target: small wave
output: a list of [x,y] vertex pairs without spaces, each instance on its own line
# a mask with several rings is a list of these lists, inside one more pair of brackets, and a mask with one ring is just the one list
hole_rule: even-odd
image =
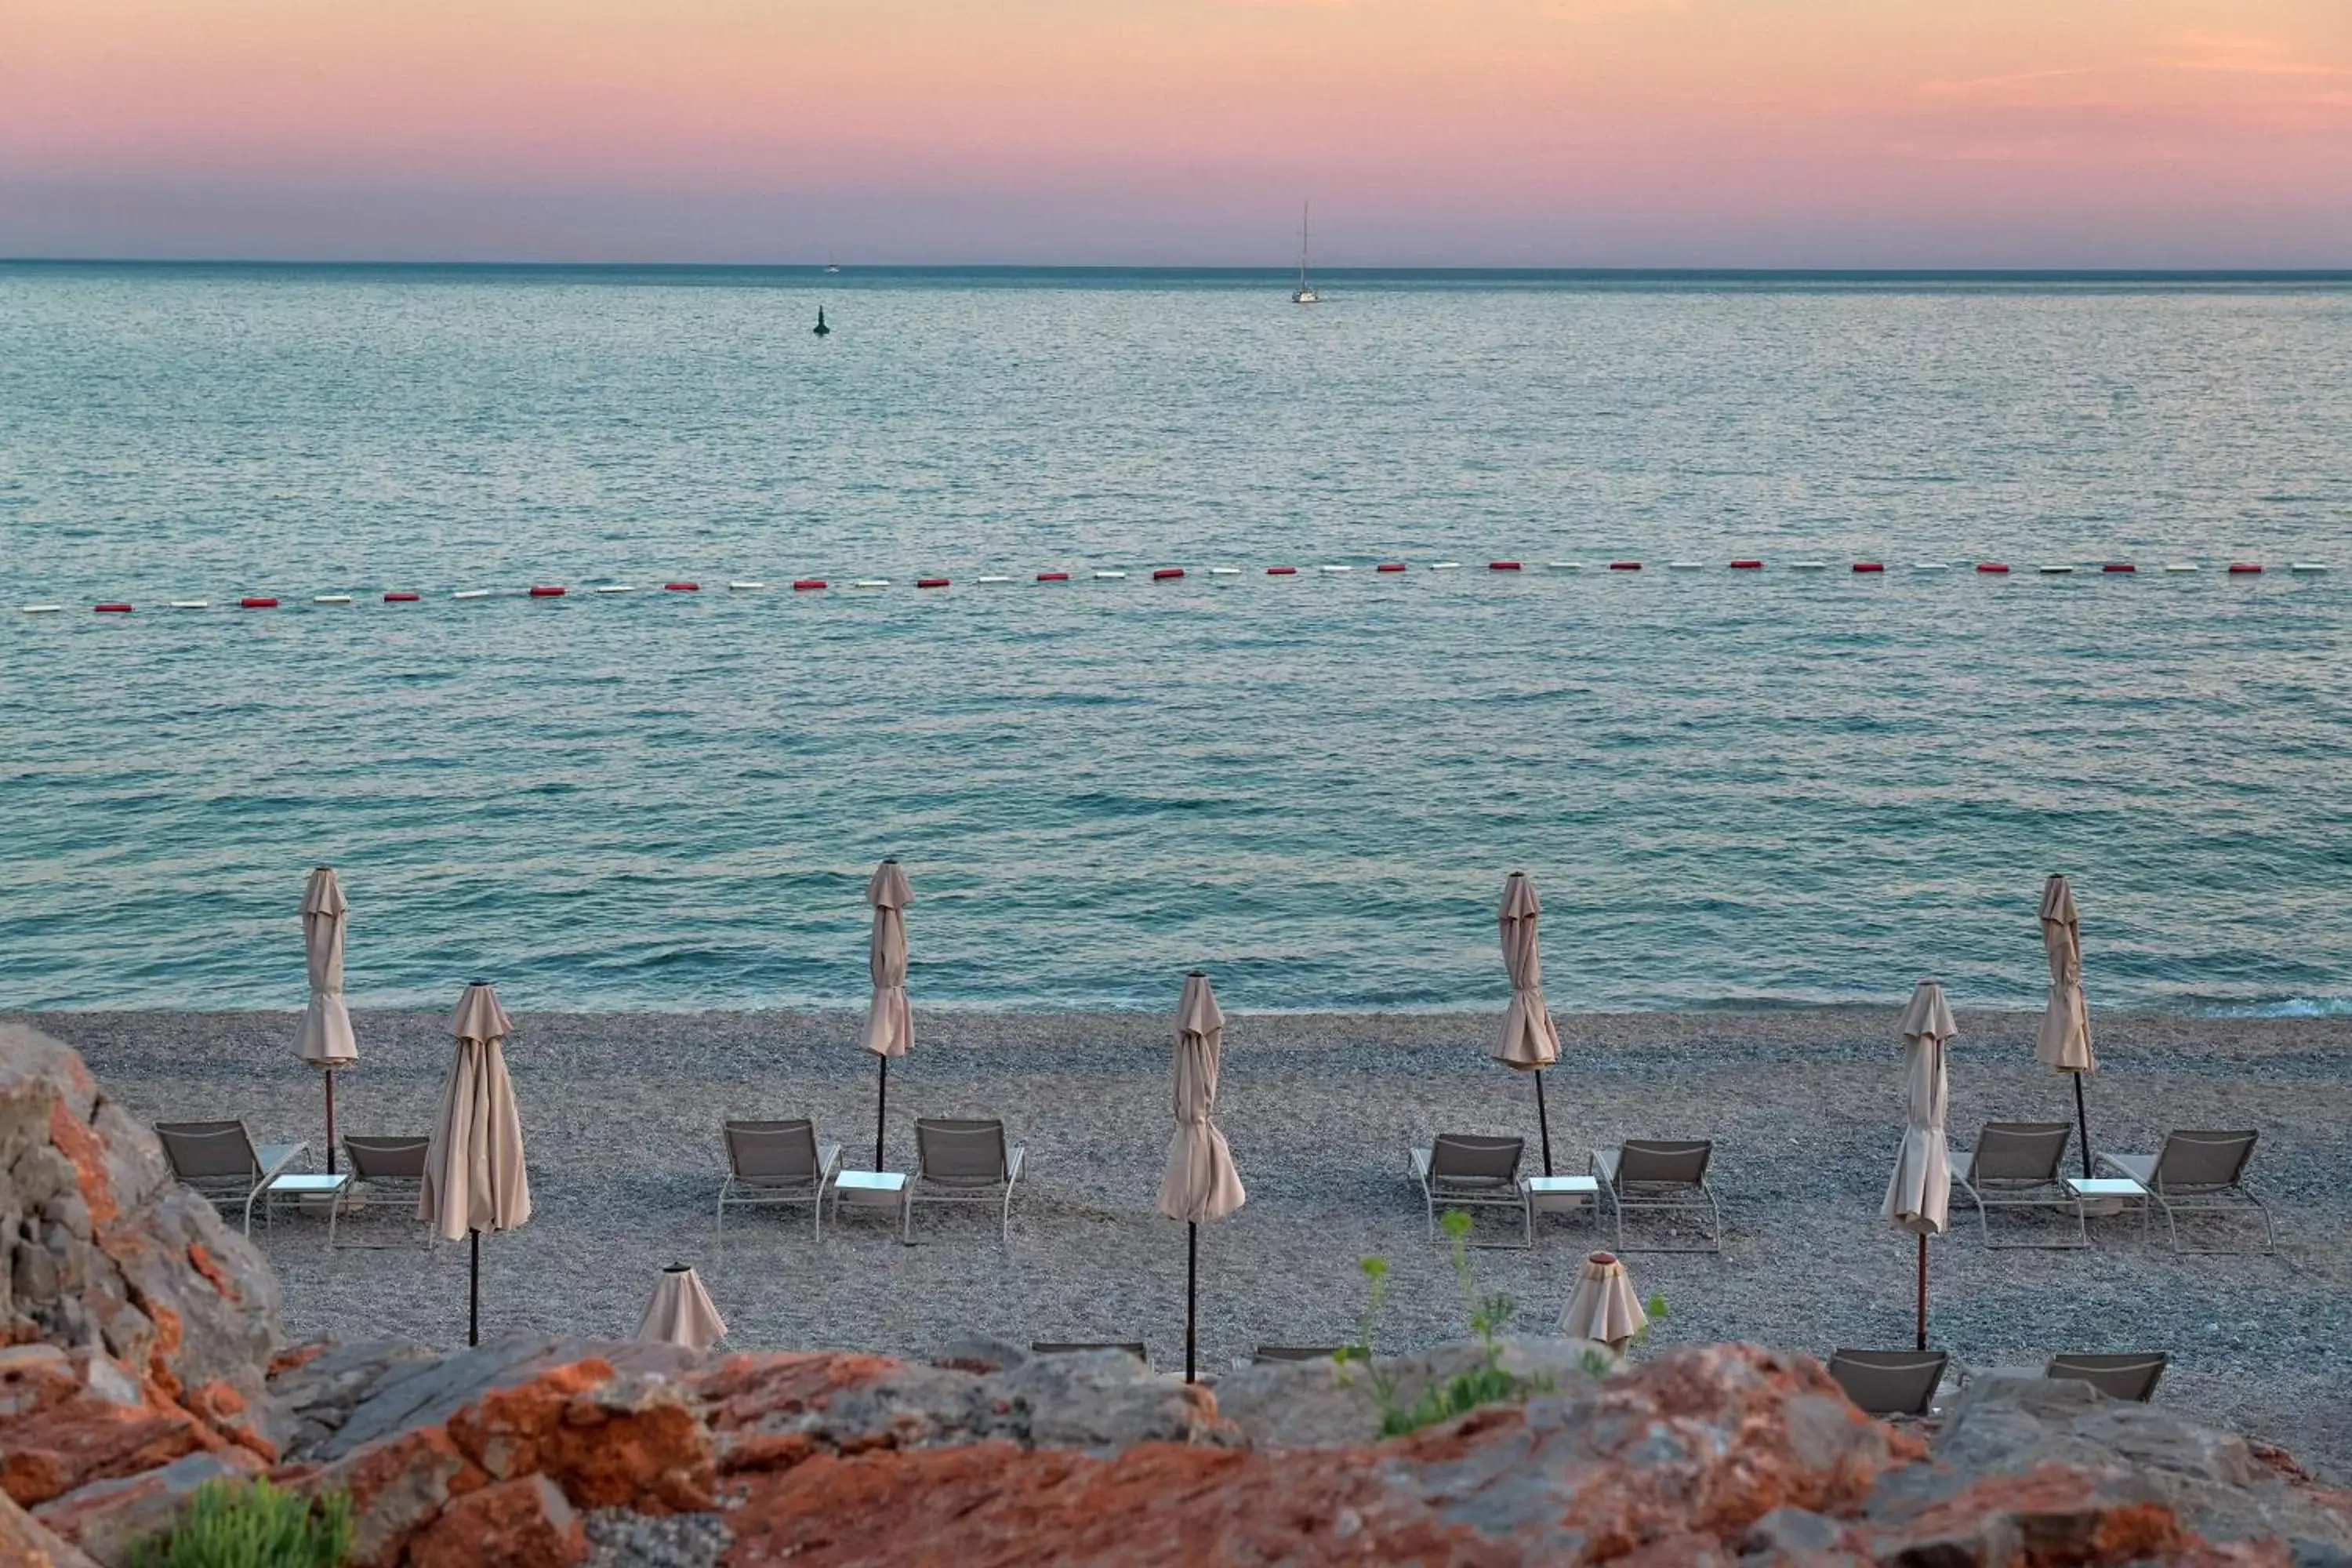
[[2197,1009],[2197,1016],[2220,1018],[2283,1018],[2352,1016],[2352,996],[2329,996],[2316,998],[2296,997],[2275,1001],[2209,1005]]

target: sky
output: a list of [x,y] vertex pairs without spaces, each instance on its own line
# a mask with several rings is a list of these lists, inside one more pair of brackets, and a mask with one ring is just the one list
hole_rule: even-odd
[[1318,259],[1331,266],[2352,268],[2352,0],[0,0],[0,256],[580,261],[1276,265],[1295,259],[1300,203],[1315,204]]

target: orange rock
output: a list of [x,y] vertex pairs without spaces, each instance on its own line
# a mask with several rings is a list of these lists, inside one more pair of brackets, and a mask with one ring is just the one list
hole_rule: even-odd
[[589,1508],[627,1506],[647,1513],[709,1508],[717,1467],[711,1435],[681,1389],[670,1384],[616,1379],[608,1363],[591,1358],[553,1369],[527,1384],[492,1392],[450,1418],[447,1430],[457,1447],[493,1479],[502,1480],[539,1472],[557,1481],[573,1501]]
[[589,1548],[581,1520],[561,1490],[544,1476],[534,1475],[498,1483],[474,1491],[449,1504],[437,1521],[410,1545],[408,1560],[414,1568],[566,1568],[583,1560]]
[[126,1404],[88,1388],[69,1358],[47,1345],[34,1345],[0,1352],[0,1490],[26,1509],[95,1481],[136,1474],[219,1444],[202,1424],[174,1405],[150,1402]]
[[443,1426],[432,1426],[405,1432],[367,1447],[331,1465],[280,1467],[273,1478],[314,1498],[341,1489],[351,1495],[354,1526],[353,1568],[395,1568],[411,1540],[437,1518],[451,1500],[483,1488],[489,1479],[457,1447]]
[[890,1358],[860,1352],[822,1352],[734,1354],[691,1379],[689,1386],[701,1400],[711,1429],[721,1432],[754,1426],[766,1416],[824,1407],[836,1394],[869,1385],[902,1369],[903,1363]]
[[93,1227],[100,1232],[119,1218],[121,1212],[108,1175],[104,1148],[96,1131],[76,1115],[63,1099],[51,1101],[49,1123],[50,1141],[73,1163],[80,1193],[89,1212]]
[[40,1525],[4,1495],[0,1493],[0,1561],[15,1568],[98,1568],[89,1557]]
[[215,1287],[220,1294],[233,1301],[241,1299],[226,1273],[213,1258],[208,1249],[201,1242],[191,1242],[185,1249],[189,1264]]

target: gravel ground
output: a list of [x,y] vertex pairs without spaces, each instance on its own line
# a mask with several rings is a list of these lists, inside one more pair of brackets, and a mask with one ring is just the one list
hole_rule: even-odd
[[[891,1068],[889,1163],[908,1168],[916,1114],[1000,1115],[1030,1152],[1007,1248],[982,1211],[926,1212],[908,1249],[877,1215],[851,1215],[815,1244],[803,1211],[736,1212],[723,1258],[714,1253],[710,1206],[722,1174],[721,1118],[809,1114],[861,1164],[873,1151],[875,1071],[848,1015],[520,1016],[508,1052],[526,1126],[536,1214],[528,1226],[484,1241],[484,1331],[630,1332],[662,1264],[697,1263],[740,1347],[837,1346],[909,1353],[967,1331],[1013,1339],[1144,1339],[1162,1367],[1182,1362],[1184,1236],[1152,1213],[1168,1132],[1169,1020],[1147,1015],[919,1014],[915,1052]],[[2168,1127],[2259,1127],[2254,1175],[2280,1226],[2275,1256],[2177,1257],[2129,1220],[2095,1221],[2090,1251],[1987,1251],[1970,1218],[1933,1247],[1932,1339],[1972,1367],[2025,1364],[2053,1350],[2165,1348],[2175,1356],[2158,1399],[2280,1443],[2336,1481],[2352,1481],[2352,1242],[2342,1183],[2352,1163],[2352,1020],[2218,1020],[2110,1013],[2096,1020],[2104,1071],[2088,1087],[2098,1147],[2152,1152]],[[1729,1233],[1721,1256],[1629,1255],[1636,1284],[1672,1303],[1653,1344],[1742,1338],[1811,1351],[1911,1342],[1913,1245],[1877,1218],[1902,1118],[1895,1013],[1860,1009],[1563,1016],[1564,1062],[1546,1077],[1556,1164],[1581,1171],[1587,1150],[1629,1136],[1711,1136]],[[1364,1300],[1360,1258],[1388,1257],[1393,1292],[1374,1342],[1393,1351],[1461,1333],[1465,1310],[1444,1250],[1427,1241],[1405,1151],[1437,1130],[1525,1133],[1537,1161],[1533,1087],[1485,1058],[1490,1019],[1470,1015],[1235,1016],[1228,1026],[1220,1117],[1252,1197],[1239,1215],[1201,1234],[1202,1367],[1222,1368],[1259,1342],[1330,1343],[1353,1336]],[[324,1138],[319,1080],[291,1058],[292,1016],[73,1013],[28,1020],[79,1047],[109,1089],[143,1118],[244,1116],[260,1139]],[[318,1222],[289,1213],[263,1240],[284,1281],[287,1327],[296,1335],[404,1335],[446,1346],[465,1334],[464,1247],[324,1250]],[[362,1063],[340,1079],[341,1127],[351,1132],[426,1131],[450,1049],[443,1014],[362,1014]],[[2070,1116],[2067,1080],[2033,1066],[2031,1015],[1964,1013],[1953,1056],[1951,1127],[1964,1148],[1982,1121]],[[1544,1219],[1534,1252],[1474,1251],[1477,1286],[1514,1293],[1530,1327],[1554,1321],[1595,1231],[1583,1219]],[[348,1240],[399,1241],[420,1234],[407,1215],[382,1207],[347,1222]]]

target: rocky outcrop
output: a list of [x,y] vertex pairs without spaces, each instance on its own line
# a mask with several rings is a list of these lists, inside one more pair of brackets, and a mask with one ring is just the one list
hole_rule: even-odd
[[959,1342],[926,1363],[841,1351],[694,1356],[668,1346],[517,1338],[448,1355],[396,1341],[278,1349],[274,1284],[256,1253],[163,1177],[158,1153],[62,1047],[15,1030],[0,1036],[0,1563],[50,1568],[122,1568],[208,1479],[261,1473],[305,1493],[351,1498],[359,1568],[753,1564],[1424,1563],[1997,1568],[2147,1563],[2190,1568],[2352,1568],[2352,1498],[2315,1484],[2282,1456],[2155,1407],[2112,1405],[2084,1384],[1986,1376],[1925,1432],[1865,1418],[1813,1360],[1738,1344],[1679,1349],[1632,1368],[1594,1367],[1581,1344],[1538,1339],[1506,1341],[1499,1356],[1534,1392],[1398,1439],[1379,1440],[1381,1410],[1477,1364],[1480,1346],[1445,1345],[1365,1368],[1315,1363],[1237,1371],[1214,1390],[1179,1383],[1118,1352],[1039,1357],[989,1340]]
[[29,1030],[0,1026],[0,1492],[59,1534],[99,1536],[115,1527],[100,1521],[166,1518],[197,1475],[257,1471],[277,1459],[284,1428],[264,1388],[268,1360],[278,1342],[277,1281],[257,1249],[223,1226],[209,1204],[173,1182],[154,1137],[104,1095],[73,1051]]

